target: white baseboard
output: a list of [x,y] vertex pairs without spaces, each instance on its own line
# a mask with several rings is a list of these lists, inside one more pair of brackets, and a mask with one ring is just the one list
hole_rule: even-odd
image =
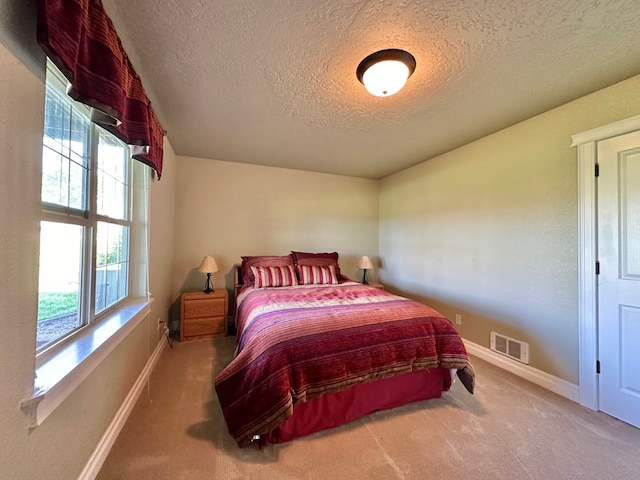
[[92,454],[81,474],[79,475],[78,480],[94,480],[98,474],[101,467],[130,414],[136,402],[144,388],[152,371],[165,348],[166,342],[163,337],[157,345],[142,371],[123,402]]
[[487,348],[463,339],[466,348],[468,353],[477,357],[533,383],[575,402],[579,404],[579,387],[576,385],[542,371],[516,361],[495,352]]

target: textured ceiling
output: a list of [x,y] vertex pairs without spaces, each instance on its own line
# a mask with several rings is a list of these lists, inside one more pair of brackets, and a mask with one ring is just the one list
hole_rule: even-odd
[[[640,73],[638,30],[640,23],[639,0],[582,0],[381,0],[377,1],[353,0],[228,0],[102,0],[155,107],[176,153],[182,155],[372,178],[381,178],[579,97]],[[371,52],[388,48],[401,48],[413,53],[418,65],[403,91],[383,99],[369,95],[354,74],[358,63]]]

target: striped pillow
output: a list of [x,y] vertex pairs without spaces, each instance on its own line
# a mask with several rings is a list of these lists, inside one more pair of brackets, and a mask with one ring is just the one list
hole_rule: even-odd
[[291,264],[286,266],[274,266],[270,267],[250,266],[255,279],[254,284],[254,288],[274,287],[293,286],[298,284],[294,268]]
[[326,266],[297,265],[300,280],[300,284],[304,285],[317,284],[338,284],[338,282],[334,265]]
[[333,264],[335,267],[336,275],[338,279],[343,278],[338,261],[339,257],[338,252],[324,253],[316,253],[292,251],[291,254],[296,265],[328,266]]
[[252,286],[255,284],[255,278],[251,269],[252,266],[269,267],[283,266],[290,265],[294,265],[293,259],[291,255],[284,256],[242,256],[242,265],[241,272],[243,285]]

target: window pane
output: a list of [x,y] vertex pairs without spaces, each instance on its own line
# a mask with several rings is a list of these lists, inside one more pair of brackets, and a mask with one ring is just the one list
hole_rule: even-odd
[[43,148],[42,171],[42,201],[55,204],[64,204],[61,198],[62,194],[61,189],[63,185],[66,192],[66,186],[62,182],[62,176],[61,171],[66,162],[64,158],[60,154],[50,150],[46,146]]
[[48,84],[46,93],[45,106],[45,130],[43,145],[42,202],[44,202],[80,210],[86,210],[86,186],[88,167],[88,152],[90,125],[88,117],[82,113],[76,108],[53,87]]
[[69,162],[70,171],[69,172],[69,206],[76,209],[84,210],[84,201],[86,189],[87,169],[74,162]]
[[128,147],[106,131],[100,129],[98,155],[98,179],[97,210],[99,214],[113,218],[124,220],[129,219],[128,208],[128,179],[129,151]]
[[89,121],[87,117],[71,107],[70,115],[71,131],[70,158],[79,163],[84,164],[87,157],[88,135],[88,127]]
[[96,274],[96,303],[95,310],[96,314],[104,310],[127,296],[128,292],[129,262],[129,227],[103,222],[98,222],[97,229]]
[[37,335],[37,347],[40,348],[66,335],[81,325],[80,314],[80,300],[84,227],[74,225],[42,221],[41,226],[39,282],[38,322]]
[[69,136],[68,126],[69,128],[68,115],[71,108],[61,95],[52,86],[48,85],[46,91],[45,107],[44,144],[55,152],[63,153],[63,146],[64,142]]

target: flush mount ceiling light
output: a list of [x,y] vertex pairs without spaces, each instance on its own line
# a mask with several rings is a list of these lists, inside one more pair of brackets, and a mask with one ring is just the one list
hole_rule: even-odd
[[414,71],[416,66],[415,58],[409,53],[403,50],[395,49],[387,49],[373,53],[362,60],[358,66],[356,72],[358,79],[371,94],[382,97],[393,95],[403,88],[408,79]]

